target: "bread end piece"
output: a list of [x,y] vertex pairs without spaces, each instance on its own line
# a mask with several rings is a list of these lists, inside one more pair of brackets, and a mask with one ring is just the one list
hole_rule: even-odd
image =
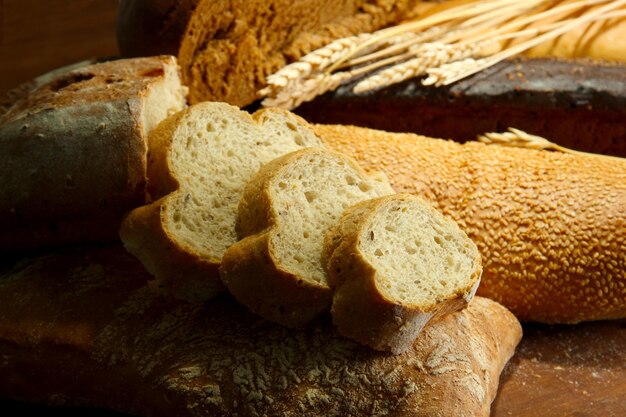
[[364,202],[347,209],[339,224],[326,235],[325,249],[331,286],[335,287],[332,310],[333,321],[343,335],[379,350],[400,354],[406,351],[413,343],[426,324],[450,313],[465,308],[474,295],[479,284],[482,270],[480,255],[476,246],[452,220],[445,217],[420,198],[405,194],[398,194]]

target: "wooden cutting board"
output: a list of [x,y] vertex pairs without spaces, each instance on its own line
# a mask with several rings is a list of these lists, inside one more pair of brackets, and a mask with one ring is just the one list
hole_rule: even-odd
[[[492,407],[492,417],[567,417],[626,417],[626,321],[589,323],[572,326],[551,326],[528,324],[524,325],[524,337],[515,355],[502,375],[499,393]],[[99,410],[37,407],[25,404],[4,401],[0,403],[0,415],[29,415],[45,417],[70,417],[77,416],[120,417],[125,415]]]

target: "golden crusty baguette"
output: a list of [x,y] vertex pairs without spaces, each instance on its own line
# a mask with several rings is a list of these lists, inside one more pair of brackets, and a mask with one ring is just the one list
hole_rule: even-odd
[[440,416],[488,416],[502,370],[521,338],[521,326],[510,312],[491,300],[476,298],[465,311],[451,315],[426,329],[423,336],[406,354],[395,356],[377,352],[340,337],[326,318],[302,331],[289,330],[256,317],[230,299],[220,299],[202,306],[183,303],[163,296],[144,286],[148,275],[139,262],[120,247],[76,248],[21,261],[11,271],[0,274],[0,398],[100,406],[140,415],[163,416],[353,416],[392,415],[401,417]]
[[437,208],[454,219],[476,243],[482,255],[484,272],[478,294],[500,301],[521,319],[553,323],[565,323],[626,317],[626,161],[475,143],[462,144],[410,134],[397,134],[357,127],[332,125],[316,125],[315,129],[328,146],[352,156],[367,168],[384,170],[396,191],[418,194],[433,202]]

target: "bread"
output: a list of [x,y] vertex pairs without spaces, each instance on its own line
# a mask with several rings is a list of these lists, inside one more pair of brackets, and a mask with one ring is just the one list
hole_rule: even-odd
[[626,116],[626,64],[608,62],[517,58],[503,62],[482,72],[446,87],[422,87],[420,79],[414,79],[374,92],[356,95],[351,91],[355,84],[350,83],[301,106],[294,111],[313,123],[354,125],[396,132],[413,132],[436,138],[448,138],[463,142],[475,139],[478,134],[503,131],[511,126],[546,138],[563,146],[583,151],[626,157],[626,130],[623,121]]
[[251,116],[228,104],[207,102],[195,105],[163,121],[150,136],[150,150],[148,160],[148,189],[154,202],[131,211],[122,224],[120,235],[125,247],[142,261],[145,267],[177,296],[192,301],[203,301],[216,295],[223,289],[217,272],[224,251],[237,240],[235,229],[238,203],[246,183],[262,164],[280,155],[309,146],[322,146],[320,141],[300,118],[282,110],[263,110]]
[[422,199],[413,195],[399,194],[361,202],[346,210],[338,224],[326,235],[324,248],[327,254],[329,280],[334,290],[332,309],[333,322],[338,328],[339,333],[379,350],[388,350],[397,354],[409,349],[424,326],[430,321],[464,308],[473,297],[480,281],[482,267],[477,247],[455,223],[438,212]]
[[17,100],[0,116],[0,239],[0,249],[4,251],[76,242],[116,240],[122,213],[145,202],[147,135],[157,123],[171,112],[182,109],[185,105],[185,89],[180,83],[176,58],[169,56],[116,61],[83,67],[43,77],[22,88]]
[[325,265],[321,258],[325,233],[338,221],[343,210],[357,202],[394,192],[386,183],[380,183],[369,177],[355,162],[341,154],[320,149],[308,149],[288,154],[265,165],[250,181],[246,187],[239,205],[237,232],[241,240],[226,250],[220,270],[222,280],[236,299],[251,310],[265,318],[289,327],[302,326],[330,307],[332,296]]
[[240,106],[248,105],[257,98],[257,91],[264,86],[266,76],[292,61],[336,38],[379,29],[399,19],[413,0],[301,0],[234,1],[216,0],[125,0],[120,3],[117,28],[119,46],[123,56],[141,56],[168,53],[177,55],[183,69],[183,82],[190,87],[190,102],[223,101]]
[[473,143],[460,144],[411,134],[395,134],[357,127],[316,125],[315,130],[329,147],[352,156],[368,169],[383,169],[397,192],[417,194],[432,202],[437,209],[454,219],[476,244],[482,256],[483,272],[478,294],[500,301],[520,319],[552,323],[572,323],[581,321],[626,318],[626,162],[621,160]]
[[466,416],[487,417],[498,387],[499,375],[521,337],[520,325],[511,313],[493,301],[476,297],[465,311],[453,314],[425,329],[423,335],[406,354],[395,356],[377,352],[337,335],[329,321],[321,320],[305,330],[289,330],[253,316],[230,299],[221,299],[200,306],[166,298],[144,286],[148,275],[139,263],[120,247],[102,247],[89,249],[77,248],[21,261],[13,270],[0,276],[0,398],[50,403],[101,406],[137,415],[180,416],[350,416],[392,415],[402,417]]
[[[256,92],[265,86],[265,77],[291,62],[335,39],[363,32],[368,32],[461,3],[468,3],[468,0],[439,2],[396,0],[366,0],[325,2],[321,0],[296,1],[272,0],[264,2],[209,0],[125,0],[120,3],[117,28],[118,42],[123,56],[142,56],[166,53],[177,55],[183,69],[183,79],[190,88],[190,99],[193,103],[205,100],[225,101],[240,106],[251,104],[257,97]],[[556,56],[570,59],[586,57],[603,60],[626,62],[626,19],[622,17],[580,26],[553,41],[546,42],[527,52],[534,57]]]

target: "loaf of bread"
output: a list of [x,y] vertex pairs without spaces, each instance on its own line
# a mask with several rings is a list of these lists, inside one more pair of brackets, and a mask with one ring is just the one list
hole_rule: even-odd
[[409,349],[420,332],[427,323],[464,308],[471,300],[479,284],[482,270],[478,249],[457,224],[434,209],[420,197],[404,194],[396,194],[359,203],[347,209],[338,223],[326,234],[323,259],[328,259],[329,282],[334,291],[332,307],[333,322],[341,334],[379,350],[401,353]]
[[358,202],[394,193],[386,181],[381,183],[370,177],[351,159],[341,154],[323,149],[306,149],[285,155],[266,164],[249,180],[239,204],[237,227],[238,237],[243,238],[225,251],[220,272],[222,280],[237,300],[254,312],[265,318],[289,327],[302,326],[330,307],[332,293],[325,264],[322,260],[324,234],[338,221],[344,209]]
[[176,59],[170,56],[115,61],[62,71],[40,78],[18,90],[17,100],[5,109],[0,118],[0,244],[0,250],[13,250],[55,244],[88,241],[116,240],[122,213],[145,202],[147,135],[161,119],[185,106],[185,88],[181,86]]
[[216,300],[203,306],[181,302],[162,296],[145,286],[147,275],[140,263],[119,246],[69,250],[20,261],[11,271],[0,274],[0,397],[26,401],[106,407],[138,415],[163,416],[351,416],[392,415],[402,417],[463,416],[488,417],[491,403],[497,392],[499,375],[521,337],[520,325],[512,314],[493,301],[476,297],[465,311],[452,314],[425,329],[422,337],[403,355],[394,356],[374,351],[337,335],[329,320],[321,320],[304,330],[290,330],[257,318],[229,299]]
[[336,38],[377,30],[400,19],[413,1],[409,0],[281,0],[252,1],[248,0],[226,1],[222,0],[125,0],[120,2],[117,29],[119,47],[125,57],[152,55],[166,53],[176,55],[181,64],[184,83],[190,87],[190,102],[208,101],[223,101],[240,106],[248,105],[257,98],[257,91],[264,86],[265,77],[292,61]]
[[477,293],[501,302],[523,320],[569,323],[626,317],[626,161],[594,156],[578,156],[554,152],[486,145],[477,142],[461,144],[410,134],[396,134],[356,127],[316,125],[316,131],[328,146],[352,156],[367,168],[385,170],[395,191],[417,194],[433,202],[436,208],[453,218],[478,246],[483,262],[483,277]]
[[[369,32],[412,18],[417,18],[470,0],[439,1],[371,0],[304,1],[270,0],[262,2],[211,0],[123,0],[120,5],[117,28],[119,47],[124,56],[142,56],[167,53],[177,55],[183,69],[183,79],[190,88],[190,101],[195,102],[209,100],[224,101],[240,106],[251,104],[257,97],[256,92],[265,86],[265,78],[276,70],[335,39],[365,32]],[[553,41],[545,42],[527,53],[534,57],[556,56],[570,59],[584,57],[613,61],[626,62],[626,18],[622,17],[580,26]]]
[[475,139],[478,134],[503,131],[511,126],[545,138],[566,147],[583,151],[608,154],[626,157],[626,127],[623,122],[626,117],[626,64],[591,61],[517,58],[508,60],[477,74],[446,87],[424,87],[419,79],[412,79],[384,89],[363,94],[353,94],[354,83],[349,83],[310,102],[302,104],[295,112],[314,123],[355,125],[395,132],[413,132],[432,137],[453,139],[462,142]]
[[148,158],[148,190],[154,202],[133,210],[125,217],[120,230],[120,236],[127,250],[139,258],[147,269],[176,295],[190,301],[203,301],[214,296],[223,289],[218,273],[218,268],[224,251],[237,240],[235,229],[237,207],[247,181],[257,172],[261,165],[283,154],[310,146],[324,146],[302,119],[286,111],[275,109],[260,111],[251,116],[235,107],[224,103],[198,103],[164,121],[149,135],[150,147]]

